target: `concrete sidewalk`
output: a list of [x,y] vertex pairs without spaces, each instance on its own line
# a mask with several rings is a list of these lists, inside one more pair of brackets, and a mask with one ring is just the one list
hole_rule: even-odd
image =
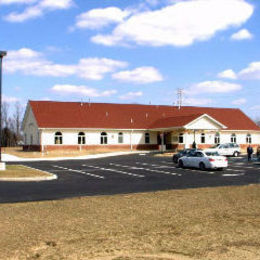
[[99,154],[89,155],[80,156],[72,157],[65,157],[45,158],[23,158],[16,156],[8,154],[2,154],[2,161],[7,162],[21,162],[40,161],[53,161],[72,160],[85,160],[90,159],[103,158],[107,157],[124,155],[135,154],[146,154],[155,151],[131,151],[127,152],[116,152]]

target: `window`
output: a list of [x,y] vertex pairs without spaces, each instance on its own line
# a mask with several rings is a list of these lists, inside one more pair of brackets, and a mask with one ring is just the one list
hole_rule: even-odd
[[85,133],[81,132],[78,134],[78,144],[82,144],[80,145],[85,144]]
[[54,137],[55,141],[54,139],[55,143],[56,144],[62,144],[62,133],[60,132],[56,132],[55,135],[55,139]]
[[179,143],[182,144],[184,143],[184,139],[183,134],[182,132],[180,135],[179,133]]
[[118,143],[123,143],[123,134],[121,131],[118,135]]
[[214,140],[215,144],[219,144],[220,142],[220,135],[221,134],[217,133],[216,132]]
[[107,137],[107,133],[106,132],[102,132],[101,135],[100,143],[103,144],[107,144],[107,139],[108,141]]
[[195,157],[204,157],[203,153],[199,152],[198,151],[195,155]]
[[204,144],[205,142],[205,133],[202,133],[201,136],[201,143]]
[[247,134],[246,138],[246,142],[247,144],[251,144],[252,143],[252,139],[251,134]]
[[150,134],[149,133],[145,133],[145,144],[149,144],[150,142]]
[[236,135],[233,133],[231,136],[231,143],[236,143]]

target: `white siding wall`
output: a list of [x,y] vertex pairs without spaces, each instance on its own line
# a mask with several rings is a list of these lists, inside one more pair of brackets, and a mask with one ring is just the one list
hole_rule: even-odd
[[[246,137],[248,133],[250,133],[252,138],[252,144],[260,144],[260,133],[251,132],[232,131],[222,131],[224,132],[219,132],[220,134],[220,143],[230,143],[231,141],[231,136],[234,132],[236,134],[237,144],[246,144]],[[215,133],[212,131],[209,132],[205,131],[205,144],[215,145]],[[188,147],[193,144],[194,138],[194,133],[187,133],[183,132],[184,134],[184,143],[186,147]],[[201,144],[201,132],[196,132],[195,137],[195,141],[197,144]],[[178,140],[178,134],[174,133],[172,135],[172,140]],[[178,141],[176,141],[172,143],[178,143]]]
[[[101,131],[93,130],[63,130],[42,130],[42,145],[54,145],[54,137],[56,132],[61,132],[63,139],[63,145],[74,145],[78,144],[78,132],[85,132],[86,141],[86,145],[100,145],[100,138],[101,132],[106,132],[108,139],[108,144],[113,145],[118,144],[118,133],[121,132],[123,133],[123,144],[130,144],[132,138],[132,144],[134,145],[141,144],[145,144],[145,133],[147,132],[141,131],[126,131],[116,130],[118,131],[112,130],[99,130]],[[146,131],[150,133],[150,144],[157,144],[157,132],[152,132]]]
[[25,141],[24,139],[25,144],[30,145],[39,145],[40,143],[40,135],[39,133],[37,124],[34,116],[31,109],[29,107],[26,121],[24,127],[24,131],[26,139]]

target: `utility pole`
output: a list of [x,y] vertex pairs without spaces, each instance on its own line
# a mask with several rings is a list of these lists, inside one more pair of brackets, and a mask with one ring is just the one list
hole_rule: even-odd
[[179,88],[178,87],[177,94],[177,101],[178,109],[180,110],[182,106],[183,102],[183,89]]
[[7,55],[7,52],[5,51],[0,51],[0,170],[5,170],[5,163],[2,162],[2,150],[1,152],[2,144],[1,145],[2,138],[2,63],[3,57]]

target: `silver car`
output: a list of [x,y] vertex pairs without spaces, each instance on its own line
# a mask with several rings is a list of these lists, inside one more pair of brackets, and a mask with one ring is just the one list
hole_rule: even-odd
[[216,145],[211,148],[206,149],[203,151],[208,152],[216,152],[221,155],[226,156],[232,156],[237,157],[241,152],[240,146],[238,144],[234,143],[227,143],[223,144],[220,144]]

